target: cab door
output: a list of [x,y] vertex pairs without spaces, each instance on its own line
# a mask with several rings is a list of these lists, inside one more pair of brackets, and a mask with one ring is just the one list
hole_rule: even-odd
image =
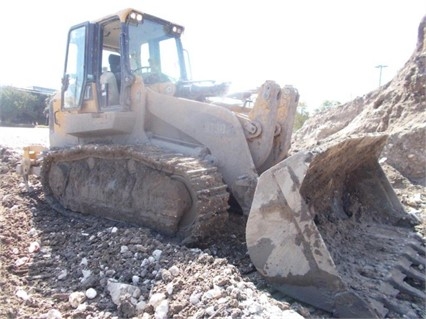
[[67,111],[80,110],[85,106],[89,112],[98,112],[96,88],[95,83],[97,66],[95,57],[97,56],[96,25],[87,22],[70,28],[68,36],[64,74],[62,79],[61,100],[61,105],[62,111]]

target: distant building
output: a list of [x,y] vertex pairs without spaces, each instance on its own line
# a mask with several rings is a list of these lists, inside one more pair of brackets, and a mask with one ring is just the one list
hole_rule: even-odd
[[32,89],[42,94],[51,95],[57,91],[56,89],[47,88],[43,87],[36,86],[32,86]]
[[46,95],[51,95],[57,91],[56,89],[47,88],[38,86],[32,86],[24,88],[16,87],[15,88],[15,89],[31,93]]

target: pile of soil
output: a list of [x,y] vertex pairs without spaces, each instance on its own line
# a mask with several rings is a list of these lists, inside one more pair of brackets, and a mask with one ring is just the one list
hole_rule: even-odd
[[[378,89],[342,105],[315,114],[306,121],[301,129],[294,134],[290,153],[294,154],[300,150],[320,148],[325,145],[348,138],[367,134],[388,136],[387,142],[380,156],[379,162],[387,175],[396,193],[400,196],[402,203],[408,205],[407,212],[415,214],[422,222],[418,227],[424,237],[426,209],[424,203],[426,199],[426,15],[419,24],[417,43],[412,55],[391,81]],[[414,197],[419,204],[413,204]]]
[[419,25],[417,45],[412,55],[394,78],[394,79],[385,85],[365,95],[337,107],[325,110],[309,118],[293,137],[291,152],[314,147],[331,141],[350,137],[354,135],[377,134],[389,136],[388,142],[383,151],[381,163],[390,165],[415,184],[426,186],[426,15]]

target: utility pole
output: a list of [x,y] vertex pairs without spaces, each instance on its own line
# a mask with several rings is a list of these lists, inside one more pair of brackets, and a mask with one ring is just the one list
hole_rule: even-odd
[[382,73],[382,69],[388,66],[386,65],[378,65],[375,67],[380,69],[379,76],[379,88],[381,85]]

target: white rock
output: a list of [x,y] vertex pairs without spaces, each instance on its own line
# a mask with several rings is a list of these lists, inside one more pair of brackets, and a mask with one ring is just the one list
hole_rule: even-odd
[[169,308],[169,304],[168,300],[162,300],[159,305],[155,308],[155,312],[154,315],[155,319],[167,319],[167,315]]
[[62,319],[62,315],[60,311],[56,309],[52,309],[48,311],[47,315],[47,319]]
[[415,193],[417,194],[413,194],[412,199],[413,201],[417,203],[421,203],[422,202],[421,195],[420,193]]
[[214,306],[210,306],[205,309],[207,310],[205,310],[208,315],[211,316],[215,313]]
[[112,269],[107,269],[105,273],[106,276],[111,277],[116,273],[116,271]]
[[30,299],[30,298],[26,291],[21,289],[20,289],[16,292],[16,296],[21,299],[26,301]]
[[[282,315],[283,311],[278,306],[274,305],[268,304],[267,308],[267,312],[270,318],[278,318],[285,317]],[[292,317],[290,316],[289,316],[290,318]],[[286,316],[285,318],[287,318]],[[294,319],[296,319],[295,317]]]
[[84,293],[82,292],[74,292],[69,295],[69,302],[72,307],[76,309],[81,304],[86,300],[86,297]]
[[209,290],[203,294],[202,299],[202,300],[211,299],[216,299],[221,297],[222,295],[222,289],[218,288],[220,287],[215,286],[214,288]]
[[66,269],[62,269],[57,278],[59,280],[61,280],[67,277],[67,271]]
[[51,247],[47,246],[42,246],[40,250],[41,253],[50,254],[52,250]]
[[82,270],[83,278],[80,280],[83,281],[89,277],[92,273],[92,271],[90,270],[84,269]]
[[254,297],[253,296],[253,290],[249,288],[248,288],[244,290],[244,293],[250,298]]
[[171,275],[175,277],[179,275],[180,271],[180,270],[177,266],[173,265],[173,266],[169,268],[169,273],[170,271]]
[[156,259],[154,260],[159,261],[161,257],[162,251],[157,249],[152,253],[152,256]]
[[[235,271],[234,269],[230,267],[232,265],[228,265],[228,267],[223,270],[222,274],[228,276],[232,275]],[[221,276],[216,276],[219,277]]]
[[239,290],[244,290],[246,286],[245,282],[238,282],[240,283],[236,283],[238,284],[236,285]]
[[111,233],[116,233],[118,230],[118,228],[116,227],[112,227],[111,229]]
[[136,275],[135,275],[133,276],[132,277],[132,282],[135,286],[136,285],[139,283],[140,279],[140,277]]
[[218,275],[220,276],[215,276],[213,279],[213,283],[218,286],[220,286],[222,287],[228,284],[229,284],[229,279],[227,277],[223,276]]
[[107,286],[107,290],[108,290],[111,296],[113,302],[118,306],[120,303],[120,297],[123,295],[128,294],[134,298],[138,299],[140,297],[141,293],[140,289],[137,287],[127,284],[117,282],[110,279],[108,282]]
[[268,303],[268,297],[267,295],[262,293],[258,298],[260,303],[264,304]]
[[246,287],[248,287],[252,289],[256,289],[255,285],[251,282],[246,282]]
[[90,288],[88,289],[87,289],[85,294],[88,299],[94,299],[97,295],[97,291],[95,289],[91,288]]
[[154,308],[158,307],[161,302],[166,299],[166,295],[163,293],[155,293],[150,297],[149,301],[149,305],[150,303]]
[[83,265],[81,266],[87,267],[88,263],[88,261],[86,257],[82,258],[82,259],[80,263],[80,265]]
[[141,265],[142,269],[143,268],[149,265],[149,260],[145,258],[142,262]]
[[248,310],[251,314],[257,314],[261,312],[262,311],[262,307],[256,302],[254,302],[249,305]]
[[145,302],[147,301],[141,300],[136,304],[136,308],[139,314],[140,313],[143,311],[144,311],[144,309],[147,303]]
[[174,286],[172,282],[168,283],[166,287],[166,292],[169,294],[167,295],[172,295],[174,290]]
[[201,299],[202,293],[199,293],[193,292],[190,297],[189,300],[192,305],[195,305],[199,303]]
[[169,270],[163,269],[161,272],[161,276],[163,281],[168,282],[172,280],[172,275]]
[[28,257],[24,257],[17,259],[15,262],[15,266],[19,267],[25,264],[26,264],[29,259]]
[[120,253],[125,253],[129,251],[129,248],[126,246],[121,246]]
[[77,306],[79,307],[76,308],[76,312],[79,313],[85,312],[87,309],[87,304],[83,303]]

